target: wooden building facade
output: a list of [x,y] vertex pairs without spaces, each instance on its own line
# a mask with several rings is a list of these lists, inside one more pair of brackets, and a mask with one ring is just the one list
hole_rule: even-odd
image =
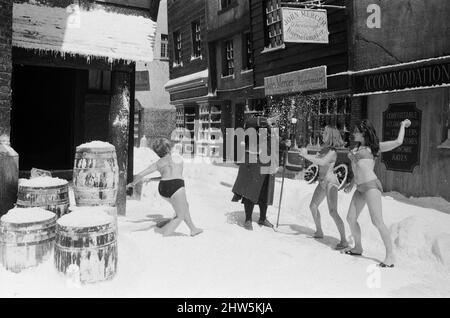
[[[298,96],[309,96],[317,100],[318,106],[317,111],[298,121],[297,127],[297,141],[299,145],[315,144],[320,137],[320,130],[327,124],[336,125],[348,141],[350,127],[354,121],[360,119],[360,100],[352,97],[351,79],[349,73],[352,63],[352,58],[350,36],[352,19],[350,14],[353,1],[339,0],[329,1],[325,3],[332,6],[324,9],[313,7],[308,7],[292,1],[274,0],[250,0],[250,11],[254,58],[254,88],[259,98],[266,98],[269,106],[276,100],[283,105],[291,105],[298,109],[304,106],[297,104],[300,100]],[[292,31],[283,26],[283,20],[296,20],[298,15],[312,19],[322,19],[326,18],[325,29],[321,32],[328,37],[327,43],[299,43],[291,40],[285,41],[283,32],[287,33]],[[281,12],[285,7],[293,8],[292,12],[285,11]],[[321,16],[316,16],[318,9],[322,10]],[[315,31],[311,31],[311,37],[316,36]],[[295,9],[302,9],[298,14]]]
[[413,2],[404,0],[384,2],[379,2],[380,21],[379,27],[367,28],[367,7],[373,2],[368,0],[355,1],[352,14],[354,19],[352,34],[354,53],[353,83],[355,95],[363,97],[365,112],[369,120],[372,121],[381,139],[395,139],[398,132],[399,122],[408,117],[412,122],[411,127],[407,129],[403,146],[383,155],[376,166],[376,172],[383,184],[385,191],[397,191],[408,196],[440,196],[450,201],[450,57],[449,26],[450,2],[443,0],[424,2]]
[[[199,138],[200,124],[202,120],[212,128],[220,126],[220,117],[218,120],[215,114],[219,112],[220,107],[216,97],[211,91],[210,76],[208,65],[209,56],[206,41],[206,0],[180,1],[168,0],[168,12],[169,54],[170,60],[169,67],[170,79],[165,86],[170,95],[171,104],[176,107],[176,126],[179,133],[172,138],[176,140],[184,139],[186,147],[183,152],[193,154],[198,151],[194,147],[194,138]],[[213,115],[211,120],[211,111]]]
[[[117,206],[119,214],[125,214],[126,182],[132,178],[135,62],[140,61],[151,61],[153,57],[152,41],[155,30],[155,23],[151,17],[157,13],[159,1],[114,1],[35,1],[15,0],[12,6],[11,17],[11,62],[12,66],[9,105],[1,109],[2,118],[10,108],[11,115],[9,121],[10,129],[1,127],[3,131],[10,136],[11,145],[19,154],[21,176],[27,176],[32,167],[51,170],[54,176],[71,179],[75,149],[80,144],[95,140],[108,141],[116,147],[120,173]],[[9,65],[2,60],[0,65]],[[2,125],[7,124],[7,120],[2,120]]]
[[262,115],[265,104],[265,99],[261,99],[253,89],[254,85],[254,56],[252,35],[250,21],[250,1],[209,1],[207,5],[207,37],[210,56],[209,63],[212,90],[216,92],[218,99],[222,101],[222,129],[224,133],[226,128],[243,128],[246,116]]

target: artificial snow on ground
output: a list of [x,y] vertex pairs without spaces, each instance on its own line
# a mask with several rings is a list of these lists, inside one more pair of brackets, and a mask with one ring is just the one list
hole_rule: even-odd
[[[39,267],[15,274],[0,268],[0,297],[241,297],[450,297],[450,214],[450,204],[442,199],[436,204],[434,199],[408,199],[396,193],[385,193],[382,200],[384,220],[390,229],[397,258],[396,267],[392,269],[380,269],[373,266],[384,259],[384,249],[380,236],[372,224],[366,206],[359,220],[363,236],[364,257],[354,257],[342,254],[332,249],[338,242],[338,231],[327,211],[326,201],[320,206],[322,222],[326,237],[320,241],[310,237],[314,230],[314,224],[309,211],[309,203],[316,185],[309,185],[299,180],[285,180],[280,222],[277,231],[253,224],[254,231],[243,229],[244,213],[242,204],[231,202],[231,188],[237,174],[236,167],[216,166],[199,159],[192,163],[186,158],[184,175],[192,219],[205,232],[195,237],[190,237],[188,227],[183,224],[179,227],[177,236],[165,237],[155,231],[155,223],[162,218],[174,216],[171,206],[158,195],[157,182],[152,181],[143,186],[142,200],[128,200],[127,217],[118,217],[118,271],[114,279],[107,282],[78,286],[56,272],[52,257]],[[351,195],[339,192],[339,212],[345,223],[347,236],[351,236],[345,218]],[[268,208],[268,219],[276,224],[281,179],[276,180],[275,205]],[[152,151],[138,149],[135,154],[136,160],[149,161],[136,163],[144,167],[157,158]],[[256,206],[252,220],[257,221],[260,212]]]

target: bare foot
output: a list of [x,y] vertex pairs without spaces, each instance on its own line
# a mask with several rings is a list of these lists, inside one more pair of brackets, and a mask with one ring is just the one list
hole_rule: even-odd
[[203,232],[203,229],[198,228],[196,229],[192,231],[191,230],[191,235],[192,237],[197,235]]
[[321,231],[323,230],[318,231],[320,230],[316,231],[313,235],[313,238],[320,239],[322,239],[324,236],[323,232]]
[[352,248],[348,247],[344,249],[341,252],[341,253],[351,255],[362,255],[363,251],[362,249],[356,248]]
[[392,255],[387,255],[384,261],[382,262],[385,264],[389,266],[394,264],[395,262],[396,261],[394,256]]
[[347,242],[346,241],[342,241],[336,245],[335,249],[338,250],[347,249],[349,246]]

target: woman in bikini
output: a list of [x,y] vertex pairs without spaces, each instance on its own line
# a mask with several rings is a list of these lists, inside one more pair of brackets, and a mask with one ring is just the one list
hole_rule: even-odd
[[153,144],[152,148],[161,159],[154,163],[134,177],[134,181],[127,186],[132,187],[143,180],[145,176],[156,171],[160,171],[161,177],[158,189],[161,196],[171,204],[176,214],[176,216],[161,229],[164,236],[173,235],[177,227],[184,221],[189,228],[192,236],[200,234],[203,230],[195,226],[192,221],[189,210],[189,206],[186,198],[185,183],[183,179],[183,157],[171,153],[171,145],[169,140],[165,138],[158,138]]
[[333,219],[337,227],[340,234],[340,242],[336,247],[337,250],[348,248],[348,243],[345,234],[345,227],[343,221],[339,215],[337,210],[337,206],[339,182],[333,171],[337,158],[336,148],[344,146],[344,142],[337,128],[326,126],[322,134],[324,147],[318,155],[309,155],[305,147],[300,150],[300,156],[320,167],[319,172],[319,183],[315,190],[310,204],[310,208],[316,227],[314,238],[323,238],[323,234],[319,209],[320,205],[326,197],[330,215]]
[[356,190],[353,195],[349,208],[347,218],[355,243],[354,247],[345,251],[346,254],[355,255],[362,255],[363,251],[361,240],[361,230],[357,220],[366,203],[367,203],[372,222],[379,232],[383,241],[386,251],[386,256],[383,262],[378,265],[381,267],[394,267],[395,257],[393,253],[393,248],[392,243],[388,229],[383,221],[381,195],[383,190],[381,183],[374,172],[375,161],[380,152],[388,152],[402,145],[405,133],[405,128],[409,127],[411,123],[408,119],[401,122],[399,134],[396,140],[383,142],[380,143],[373,126],[368,120],[363,120],[360,124],[356,126],[353,134],[357,145],[349,154],[349,158],[351,162],[354,178],[345,189],[345,192],[349,193],[356,183]]

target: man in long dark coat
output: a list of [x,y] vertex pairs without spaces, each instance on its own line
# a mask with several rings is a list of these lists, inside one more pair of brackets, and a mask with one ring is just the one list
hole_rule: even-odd
[[239,168],[238,175],[232,190],[234,194],[232,201],[236,202],[240,200],[244,205],[246,217],[244,227],[249,230],[253,230],[252,223],[252,215],[255,204],[258,204],[260,209],[260,216],[258,224],[262,226],[273,227],[266,217],[268,205],[272,205],[274,197],[275,175],[278,169],[274,169],[274,165],[278,168],[278,160],[279,151],[283,151],[290,146],[290,141],[284,142],[280,142],[280,149],[275,150],[274,154],[270,148],[271,142],[271,138],[278,138],[278,135],[273,134],[272,127],[275,120],[270,118],[262,117],[252,117],[247,120],[244,129],[255,128],[258,133],[261,128],[266,128],[268,133],[267,144],[268,151],[271,155],[272,159],[270,163],[262,163],[258,154],[253,154],[257,159],[255,163],[248,161],[252,154],[248,142],[246,144],[245,162],[239,164]]

